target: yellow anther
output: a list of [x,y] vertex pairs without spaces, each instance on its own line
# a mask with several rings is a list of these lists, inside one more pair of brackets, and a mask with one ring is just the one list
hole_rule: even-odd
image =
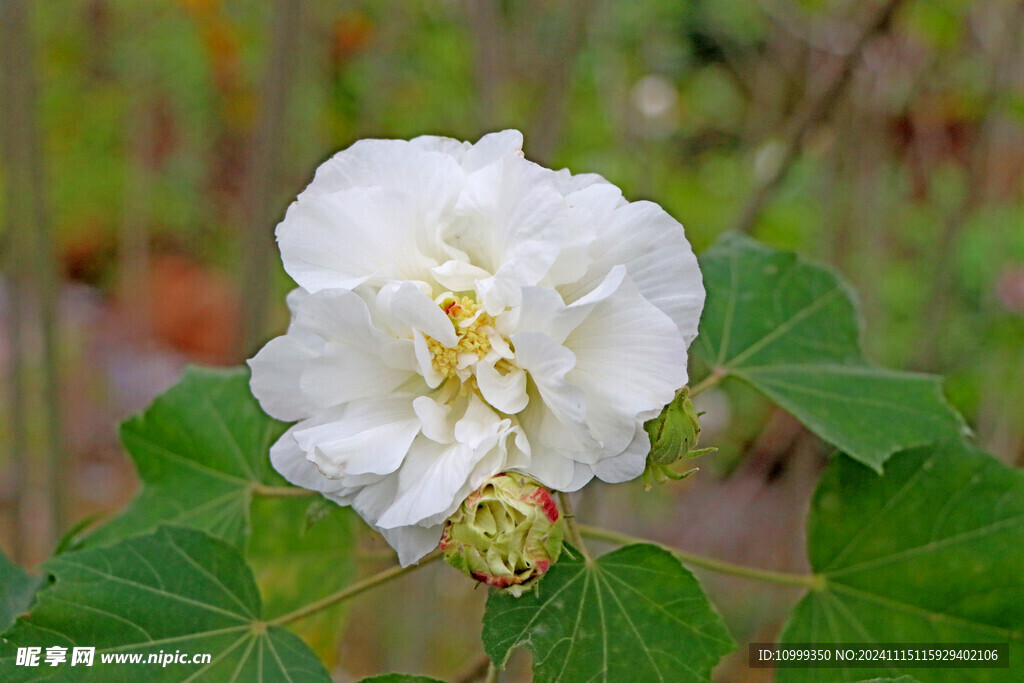
[[[466,296],[460,298],[450,297],[441,302],[441,307],[452,321],[458,338],[456,346],[450,348],[430,337],[426,337],[428,348],[432,354],[432,366],[442,375],[446,377],[456,374],[459,354],[471,353],[482,359],[491,349],[490,341],[486,333],[480,328],[492,328],[494,323],[493,317],[485,312],[478,313],[481,305]],[[461,323],[469,320],[473,321],[464,327]]]

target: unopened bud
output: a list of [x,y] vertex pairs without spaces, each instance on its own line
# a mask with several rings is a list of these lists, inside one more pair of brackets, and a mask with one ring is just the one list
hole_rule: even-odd
[[669,467],[683,458],[693,458],[717,450],[713,448],[695,450],[700,434],[699,415],[696,411],[690,398],[688,387],[684,387],[663,410],[659,416],[646,422],[644,426],[650,439],[651,446],[642,480],[645,489],[651,489],[655,483],[663,483],[668,479],[682,479],[696,471],[696,468],[680,473]]
[[549,491],[533,479],[517,473],[504,473],[491,478],[469,496],[462,505],[448,520],[439,545],[448,563],[476,580],[518,596],[530,589],[557,559],[561,551],[565,530],[556,505]]

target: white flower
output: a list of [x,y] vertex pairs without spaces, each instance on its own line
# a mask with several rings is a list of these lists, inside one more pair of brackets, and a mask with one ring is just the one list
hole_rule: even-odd
[[397,549],[403,565],[417,560],[437,545],[445,519],[487,478],[502,471],[520,471],[559,491],[576,490],[595,476],[611,483],[635,478],[643,471],[650,441],[643,427],[687,381],[685,353],[696,332],[704,295],[699,269],[681,226],[653,202],[626,202],[617,188],[598,176],[551,171],[523,159],[521,133],[509,131],[484,136],[476,145],[439,137],[360,141],[323,164],[276,229],[284,266],[300,287],[287,298],[293,317],[288,333],[271,341],[250,361],[253,391],[269,415],[297,423],[271,448],[272,463],[288,480],[352,507]]

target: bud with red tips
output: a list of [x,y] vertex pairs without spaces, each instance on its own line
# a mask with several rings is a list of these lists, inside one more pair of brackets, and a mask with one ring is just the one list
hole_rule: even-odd
[[494,476],[468,496],[460,508],[449,518],[442,536],[440,546],[448,563],[476,580],[517,596],[530,589],[557,559],[561,551],[565,532],[564,523],[549,491],[533,479],[517,473],[506,473]]

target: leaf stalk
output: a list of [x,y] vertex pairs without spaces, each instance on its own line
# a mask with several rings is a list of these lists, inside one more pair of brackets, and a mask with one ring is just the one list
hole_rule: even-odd
[[633,536],[599,527],[580,524],[578,528],[581,534],[588,537],[621,545],[644,543],[656,545],[671,553],[683,563],[721,573],[759,581],[787,585],[798,586],[817,591],[824,588],[825,580],[822,575],[812,574],[794,574],[760,569],[731,563],[683,551],[652,540]]
[[354,597],[370,589],[412,572],[441,558],[442,554],[438,549],[419,560],[418,564],[411,565],[404,567],[393,567],[373,575],[355,583],[335,593],[288,613],[270,620],[266,623],[278,626],[296,621],[328,608],[334,605]]
[[309,497],[318,495],[318,492],[293,486],[282,486],[284,487],[271,486],[258,483],[253,483],[251,487],[251,492],[255,495],[267,497]]

